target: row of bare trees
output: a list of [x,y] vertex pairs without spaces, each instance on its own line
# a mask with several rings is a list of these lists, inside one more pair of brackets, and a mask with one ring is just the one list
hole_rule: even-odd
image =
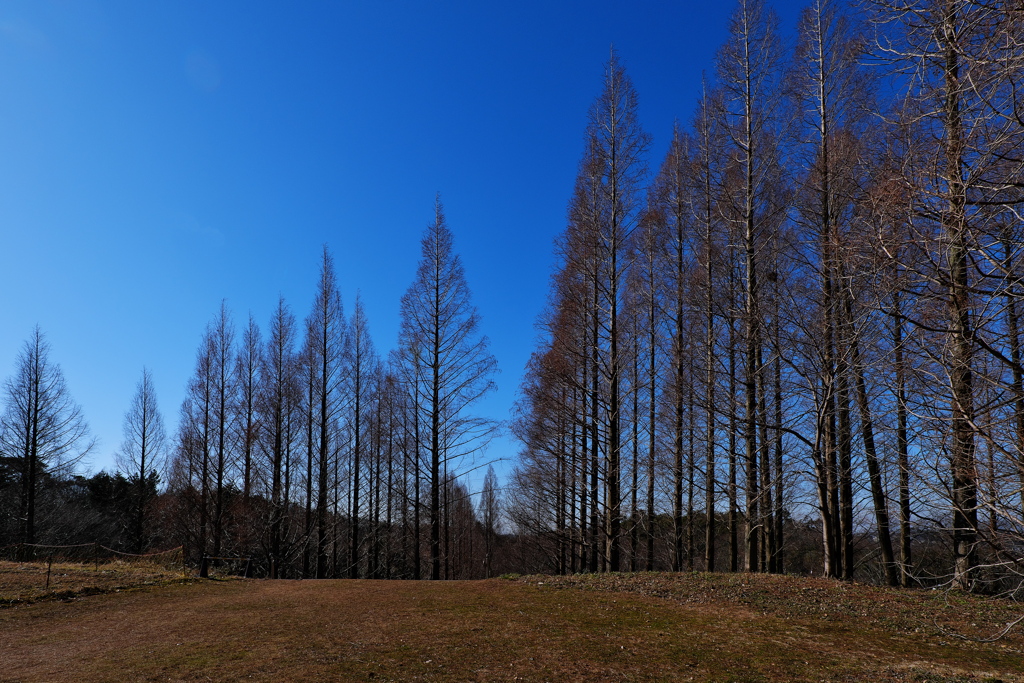
[[[197,355],[196,368],[183,404],[169,481],[180,532],[188,549],[197,556],[252,554],[265,558],[268,576],[445,578],[479,576],[489,571],[489,550],[498,525],[498,491],[485,491],[478,507],[462,475],[480,463],[479,453],[496,429],[495,422],[474,415],[473,404],[493,387],[494,359],[490,352],[439,202],[423,239],[421,258],[414,282],[401,301],[401,334],[397,349],[386,359],[376,351],[363,305],[357,296],[352,314],[345,315],[330,253],[324,251],[312,310],[301,326],[283,299],[276,307],[264,342],[259,326],[251,319],[239,339],[225,305],[207,328]],[[497,489],[492,474],[484,484]]]
[[252,317],[239,334],[224,303],[202,337],[173,440],[167,438],[151,373],[144,369],[124,422],[124,441],[116,456],[118,476],[78,477],[74,469],[92,446],[80,408],[72,399],[41,331],[36,329],[19,356],[15,375],[5,382],[0,429],[0,545],[98,541],[73,537],[82,524],[64,523],[84,505],[68,503],[68,496],[93,499],[99,515],[116,516],[89,526],[103,531],[103,542],[140,554],[158,546],[182,545],[193,564],[205,557],[250,557],[258,570],[271,577],[463,578],[490,575],[498,547],[500,495],[493,469],[468,478],[483,463],[482,452],[499,425],[474,413],[474,404],[492,389],[496,363],[491,354],[439,201],[422,241],[422,253],[415,280],[401,301],[401,329],[397,349],[385,359],[375,350],[363,304],[357,296],[352,314],[345,316],[331,256],[325,247],[311,311],[300,325],[284,300],[280,300],[264,333]]
[[[504,494],[520,566],[561,572],[635,569],[786,571],[807,566],[807,531],[818,536],[812,553],[819,572],[835,577],[865,576],[894,585],[947,580],[960,589],[980,589],[1019,579],[1024,556],[1024,371],[1020,336],[1022,252],[1024,12],[1014,3],[980,0],[874,0],[856,9],[835,0],[813,0],[801,15],[791,50],[782,43],[774,14],[762,0],[740,0],[689,125],[676,127],[662,164],[649,168],[650,138],[639,124],[637,95],[614,51],[588,118],[584,146],[541,328],[545,338],[528,366],[512,425],[524,448]],[[225,305],[204,333],[175,436],[167,447],[150,375],[145,370],[128,415],[119,464],[133,484],[130,545],[144,551],[153,537],[180,539],[191,558],[242,554],[259,558],[268,576],[448,578],[489,575],[500,562],[498,482],[490,470],[476,498],[467,483],[497,425],[473,412],[496,370],[438,202],[413,284],[402,299],[399,344],[386,358],[376,351],[360,299],[347,316],[326,248],[310,313],[300,323],[282,299],[264,330],[251,319],[239,334]],[[0,490],[10,537],[35,542],[44,478],[63,476],[88,447],[85,426],[37,329],[7,383],[0,427]],[[153,474],[164,469],[169,489],[158,496]]]
[[[513,424],[524,450],[510,483],[510,515],[554,571],[689,568],[782,572],[791,566],[786,540],[801,516],[820,533],[819,568],[828,576],[851,578],[858,570],[893,585],[946,576],[963,590],[1021,574],[1024,555],[1024,390],[1019,333],[1024,117],[1017,90],[1024,76],[1023,13],[1015,4],[974,0],[878,0],[860,11],[832,0],[813,0],[800,17],[793,50],[783,47],[774,13],[762,0],[740,0],[691,123],[674,131],[669,151],[653,178],[646,167],[649,139],[638,123],[636,93],[614,52],[605,71],[603,91],[590,110],[583,153],[542,326],[545,335],[528,368]],[[914,540],[937,537],[947,539],[946,558],[914,558]]]

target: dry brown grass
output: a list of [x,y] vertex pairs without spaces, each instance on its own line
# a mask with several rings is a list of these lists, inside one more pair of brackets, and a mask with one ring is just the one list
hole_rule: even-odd
[[[0,609],[0,680],[41,681],[353,680],[358,681],[925,681],[1024,680],[1021,636],[985,645],[956,640],[928,625],[930,610],[944,611],[938,596],[788,578],[657,574],[559,579],[544,577],[466,582],[300,581],[208,581],[140,588],[67,601],[50,601]],[[966,598],[963,605],[951,605],[946,625],[979,623],[970,619],[1013,613],[1013,606]]]
[[94,563],[44,562],[18,562],[0,561],[0,607],[49,599],[65,599],[81,595],[101,593],[142,585],[155,585],[183,578],[183,571],[148,562],[132,562],[119,560]]

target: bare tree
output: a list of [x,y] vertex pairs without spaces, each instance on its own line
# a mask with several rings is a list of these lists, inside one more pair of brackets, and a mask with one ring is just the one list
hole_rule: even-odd
[[[685,529],[684,491],[687,473],[685,440],[688,390],[690,383],[690,337],[693,321],[691,313],[692,248],[693,244],[691,204],[692,162],[691,140],[676,125],[669,150],[652,187],[650,226],[663,224],[663,232],[657,249],[641,249],[641,255],[650,250],[655,261],[651,265],[652,277],[664,280],[660,293],[652,287],[646,325],[651,344],[655,344],[658,333],[657,312],[668,319],[670,328],[665,332],[670,339],[668,354],[669,372],[665,382],[665,393],[670,404],[668,432],[671,436],[673,482],[672,486],[673,546],[673,569],[680,572],[683,567]],[[652,451],[655,447],[656,438],[653,427],[648,446]],[[653,393],[649,396],[652,412],[656,409],[656,399]],[[642,256],[637,265],[643,270],[645,264]]]
[[126,472],[133,487],[131,539],[135,552],[142,553],[148,546],[149,520],[151,504],[151,490],[164,466],[166,436],[163,419],[158,407],[156,394],[150,371],[144,368],[129,409],[124,418],[124,439],[115,459],[119,468]]
[[21,489],[18,513],[21,543],[36,544],[40,515],[38,496],[43,479],[64,474],[87,454],[93,444],[87,440],[88,428],[79,407],[70,396],[60,366],[50,361],[50,347],[38,325],[23,346],[18,356],[14,375],[4,383],[5,406],[0,421],[0,453],[17,463]]
[[630,236],[640,217],[641,191],[646,172],[646,154],[651,140],[639,124],[637,94],[613,50],[606,68],[603,91],[591,107],[587,132],[590,148],[597,173],[600,212],[598,223],[597,305],[600,310],[598,333],[599,370],[607,387],[607,443],[605,469],[606,509],[605,531],[607,539],[605,560],[610,571],[619,571],[620,565],[621,487],[623,378],[625,351],[624,335],[620,328],[620,313],[629,263],[628,250]]
[[441,496],[442,474],[453,460],[479,450],[495,431],[494,421],[470,414],[471,407],[495,386],[491,378],[497,369],[496,361],[489,351],[487,338],[479,333],[479,315],[472,304],[461,261],[454,251],[452,235],[446,224],[440,199],[435,202],[435,215],[421,242],[422,252],[415,280],[402,299],[400,342],[403,352],[403,362],[414,367],[405,375],[414,378],[414,402],[422,417],[421,429],[426,431],[424,438],[429,459],[431,538],[431,578],[437,580],[441,575]]
[[760,259],[781,218],[780,207],[774,200],[782,177],[779,153],[779,134],[782,94],[779,84],[783,57],[777,31],[777,18],[762,0],[740,0],[730,22],[730,36],[717,57],[719,77],[722,129],[728,140],[733,164],[728,190],[731,209],[727,214],[731,220],[742,252],[740,269],[743,292],[743,358],[744,430],[746,477],[746,570],[758,570],[759,541],[764,534],[766,510],[761,505],[758,476],[759,450],[766,452],[763,440],[759,449],[758,428],[765,424],[759,387],[764,381],[765,366],[761,300],[766,272]]
[[1003,268],[1001,225],[1019,223],[1019,193],[1012,191],[1019,178],[1019,141],[1011,123],[1015,115],[998,105],[1008,98],[1006,62],[1007,28],[1015,24],[1001,4],[971,0],[875,0],[881,30],[876,55],[893,69],[905,75],[906,94],[900,106],[901,123],[911,132],[902,168],[911,199],[910,224],[921,247],[919,261],[899,264],[918,284],[917,296],[927,304],[928,316],[909,318],[910,323],[944,346],[941,355],[926,351],[938,375],[945,378],[948,411],[933,410],[937,434],[948,446],[948,497],[951,504],[955,586],[965,590],[974,588],[979,547],[979,493],[977,447],[987,428],[979,424],[979,398],[987,383],[1002,381],[982,369],[989,365],[980,353],[988,352],[1001,362],[1013,365],[992,343],[1003,315],[991,320],[986,306],[997,301],[989,292],[1002,290],[1010,275]]
[[234,411],[234,376],[233,372],[234,340],[234,326],[225,302],[222,302],[219,312],[207,330],[211,364],[209,373],[211,406],[209,427],[211,431],[209,445],[212,457],[213,497],[212,525],[213,541],[212,552],[216,557],[222,554],[226,536],[228,517],[228,498],[233,470],[234,440],[232,430]]
[[297,436],[295,426],[298,421],[298,406],[300,401],[299,364],[295,349],[297,333],[295,319],[282,298],[271,319],[268,342],[264,350],[261,362],[257,405],[261,438],[257,440],[263,451],[267,479],[267,492],[270,504],[268,525],[269,529],[269,578],[280,578],[285,562],[285,545],[289,498],[288,476],[292,450]]
[[798,120],[801,139],[795,156],[800,164],[799,191],[796,198],[797,220],[814,259],[806,276],[820,279],[820,294],[803,301],[814,308],[822,326],[813,333],[819,340],[810,346],[817,353],[824,419],[818,423],[824,430],[814,454],[820,500],[826,575],[853,577],[853,537],[852,404],[857,404],[861,418],[861,438],[866,460],[882,563],[888,582],[894,586],[898,580],[890,535],[888,511],[874,435],[874,421],[861,348],[865,308],[855,295],[859,284],[867,281],[867,272],[854,258],[858,241],[851,237],[862,187],[867,185],[867,165],[872,125],[878,123],[873,114],[872,81],[862,65],[865,41],[862,29],[830,0],[815,0],[801,15],[795,59],[790,72],[791,92],[801,114]]
[[363,485],[361,478],[365,445],[364,434],[367,430],[366,412],[370,403],[368,398],[373,390],[379,361],[370,336],[368,323],[361,300],[357,295],[347,340],[348,393],[351,404],[350,424],[352,433],[351,490],[351,535],[349,577],[358,579],[360,551],[360,496]]
[[[343,381],[346,328],[340,293],[337,288],[333,260],[325,246],[323,252],[320,276],[312,312],[307,320],[306,362],[308,377],[308,409],[310,422],[307,433],[309,453],[307,495],[307,511],[313,503],[309,498],[315,497],[316,551],[316,578],[326,578],[328,574],[329,526],[328,514],[330,493],[335,490],[331,485],[331,476],[339,449],[337,429],[342,407],[341,392]],[[314,497],[312,484],[314,477],[316,484]]]
[[240,460],[242,492],[244,506],[248,506],[253,484],[253,459],[259,430],[257,405],[260,363],[263,350],[260,328],[251,315],[243,333],[235,364],[234,375],[235,399],[235,437],[238,447]]
[[497,533],[499,515],[501,507],[499,486],[497,477],[492,466],[489,466],[483,482],[483,488],[481,492],[480,511],[479,515],[484,531],[484,572],[485,578],[490,578],[492,571],[495,537]]

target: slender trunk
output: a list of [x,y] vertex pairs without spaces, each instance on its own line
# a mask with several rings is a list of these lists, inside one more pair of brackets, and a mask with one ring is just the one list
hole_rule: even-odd
[[[556,476],[556,498],[555,503],[556,535],[558,555],[557,574],[562,575],[566,574],[567,569],[566,508],[566,468],[567,460],[566,445],[567,431],[565,427],[566,415],[563,409],[558,416],[558,454],[555,460]],[[564,387],[561,393],[560,407],[565,405],[566,393]]]
[[621,461],[621,433],[620,360],[618,317],[618,247],[616,243],[618,239],[618,225],[613,227],[613,240],[611,254],[611,270],[612,288],[610,294],[610,358],[611,370],[609,380],[609,436],[606,480],[608,496],[607,501],[607,563],[609,571],[616,572],[620,570],[620,543],[621,507],[620,475]]
[[[876,526],[887,585],[894,586],[899,584],[890,532],[890,524],[888,510],[874,438],[874,430],[869,398],[866,386],[865,374],[861,361],[858,340],[854,335],[851,345],[851,349],[856,395],[861,417],[861,430],[870,483]],[[846,303],[846,314],[848,319],[852,319],[851,305],[847,296]]]
[[647,457],[646,526],[646,554],[645,569],[652,572],[655,567],[655,478],[657,431],[657,397],[658,383],[657,379],[658,341],[658,306],[657,287],[654,278],[655,270],[652,266],[648,283],[647,316],[646,325],[648,353],[647,360],[647,424],[648,428]]
[[774,551],[774,532],[771,471],[772,461],[769,456],[771,443],[768,437],[767,410],[768,378],[764,370],[766,366],[762,357],[758,357],[758,364],[762,369],[758,383],[759,398],[758,402],[759,441],[760,476],[759,517],[759,525],[761,544],[761,554],[760,571],[765,572],[771,571],[770,561]]
[[819,503],[821,510],[823,542],[823,572],[826,577],[837,578],[842,574],[842,562],[838,528],[840,513],[838,467],[837,386],[837,343],[833,245],[828,216],[828,192],[822,191],[822,207],[824,226],[822,249],[822,284],[824,307],[824,333],[822,419],[819,426],[820,436],[818,440],[820,467],[816,467],[819,480]]
[[282,524],[283,511],[282,494],[283,424],[281,406],[282,398],[279,391],[275,397],[271,475],[271,514],[270,537],[270,578],[274,579],[281,578]]
[[[729,323],[729,398],[728,461],[729,478],[728,485],[730,553],[730,572],[739,572],[739,521],[738,498],[738,464],[737,451],[739,427],[736,399],[738,385],[736,349],[736,329],[734,312],[730,312]],[[730,266],[730,306],[734,306],[736,301],[735,284],[735,267]]]
[[411,408],[414,412],[414,441],[413,445],[414,471],[414,492],[413,521],[414,534],[413,551],[413,576],[414,580],[422,579],[421,558],[421,484],[422,486],[420,447],[421,442],[420,423],[420,411],[414,394]]
[[681,349],[677,349],[674,430],[674,459],[673,524],[674,538],[673,571],[682,571],[684,552],[684,521],[683,517],[684,473],[684,405],[683,390],[684,374]]
[[[567,415],[570,423],[569,444],[570,444],[568,469],[567,494],[568,523],[569,527],[568,538],[569,543],[568,554],[568,572],[574,575],[577,571],[577,537],[578,523],[576,503],[579,479],[578,475],[579,461],[578,422],[576,418],[577,394],[577,388],[573,387]],[[490,562],[490,550],[487,551],[488,562]],[[490,577],[489,568],[488,564],[488,578]]]
[[705,570],[709,572],[715,571],[715,543],[716,535],[715,512],[715,450],[716,442],[715,409],[714,345],[713,278],[711,254],[710,216],[705,216],[707,228],[705,239],[706,245],[706,297],[705,364],[705,412],[706,430],[705,453]]
[[1007,228],[1003,235],[1004,257],[1004,276],[1009,283],[1006,293],[1006,308],[1008,341],[1011,364],[1012,391],[1014,398],[1014,443],[1010,449],[1018,475],[1020,490],[1020,514],[1024,515],[1024,374],[1021,367],[1022,359],[1017,305],[1016,278],[1016,269],[1013,260],[1013,239]]
[[[362,446],[361,439],[362,386],[361,359],[357,349],[355,360],[353,394],[354,405],[353,410],[353,427],[354,433],[352,475],[352,492],[351,533],[349,578],[355,579],[359,578],[360,538],[360,483],[361,450]],[[356,345],[360,341],[358,337],[360,331],[356,331]]]
[[783,439],[782,422],[783,418],[782,395],[781,366],[781,347],[779,343],[779,330],[777,325],[775,331],[776,337],[775,341],[776,353],[773,361],[774,377],[774,420],[777,427],[775,431],[774,476],[775,493],[774,534],[773,571],[780,573],[785,572],[784,559],[784,498],[783,455]]
[[950,3],[942,26],[945,63],[944,68],[946,97],[944,107],[946,170],[948,185],[948,210],[943,226],[948,243],[949,303],[951,353],[949,373],[952,392],[952,445],[951,458],[954,556],[955,565],[954,585],[961,590],[972,590],[974,582],[974,570],[977,563],[977,491],[974,434],[973,429],[974,409],[972,325],[970,307],[966,206],[966,188],[963,180],[965,143],[959,91],[961,87],[956,39],[957,10],[955,3]]
[[694,518],[694,498],[696,461],[695,446],[695,398],[693,380],[692,356],[691,355],[690,376],[687,393],[688,397],[687,444],[687,512],[686,535],[686,565],[688,571],[694,571],[695,547]]
[[327,525],[328,481],[330,461],[329,422],[330,421],[329,402],[330,384],[329,375],[330,371],[329,356],[330,343],[327,311],[323,310],[324,317],[320,342],[321,362],[319,422],[320,433],[319,439],[318,481],[316,519],[317,525],[317,551],[316,578],[327,578],[327,557],[328,534]]
[[313,495],[314,461],[315,446],[314,441],[314,389],[315,383],[314,366],[311,359],[308,382],[307,454],[306,483],[305,528],[303,543],[303,578],[308,578],[312,576],[311,568],[310,541],[312,537],[313,529],[312,523],[313,517],[312,509]]
[[905,371],[903,355],[903,322],[899,291],[893,294],[894,320],[893,324],[894,346],[894,358],[896,385],[897,431],[897,452],[899,475],[900,543],[900,584],[905,588],[912,586],[911,507],[910,509],[908,419]]
[[598,399],[600,392],[598,353],[598,326],[599,322],[597,316],[598,307],[596,277],[595,273],[593,320],[591,359],[592,384],[591,395],[591,459],[590,504],[591,508],[590,527],[590,557],[589,572],[597,572],[600,553],[599,540],[600,511],[598,503],[599,487],[599,467],[598,422],[599,410]]
[[633,369],[632,412],[632,459],[630,505],[630,556],[629,563],[630,571],[638,571],[638,503],[639,438],[639,397],[641,390],[639,382],[640,373],[639,368],[640,361],[639,344],[639,335],[636,335],[637,341],[635,345]]

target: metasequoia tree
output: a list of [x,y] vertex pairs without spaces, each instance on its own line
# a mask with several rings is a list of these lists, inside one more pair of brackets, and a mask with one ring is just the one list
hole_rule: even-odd
[[257,400],[260,362],[263,349],[260,329],[254,318],[250,315],[248,324],[243,332],[236,359],[234,372],[235,402],[235,435],[240,463],[243,505],[247,507],[252,490],[253,472],[253,458],[259,429],[257,407]]
[[493,468],[489,464],[483,483],[479,505],[479,519],[483,527],[484,537],[484,578],[491,578],[495,537],[498,531],[498,523],[501,507],[501,498],[498,480]]
[[131,543],[135,553],[142,553],[147,549],[149,536],[150,496],[150,480],[155,481],[163,470],[166,444],[166,435],[162,416],[159,410],[151,373],[148,369],[144,368],[129,409],[124,418],[124,438],[120,450],[116,455],[117,466],[124,471],[133,485],[131,532]]
[[213,537],[212,552],[214,556],[221,556],[225,540],[227,507],[232,474],[233,458],[234,375],[233,371],[234,351],[234,326],[226,307],[226,302],[222,302],[219,313],[207,330],[208,340],[207,344],[210,351],[210,371],[208,375],[210,407],[208,446],[211,450],[212,481],[213,491],[212,529]]
[[420,580],[422,576],[421,498],[425,457],[421,420],[422,416],[416,401],[419,392],[422,349],[414,338],[410,344],[391,351],[389,363],[396,377],[396,395],[393,405],[400,414],[402,430],[403,472],[403,530],[406,560],[409,564],[411,579]]
[[445,221],[440,199],[435,202],[435,215],[421,242],[421,257],[414,282],[402,298],[400,344],[403,350],[402,362],[412,367],[405,374],[413,380],[414,403],[420,415],[420,429],[427,456],[429,486],[431,579],[441,577],[441,511],[442,477],[456,458],[474,453],[485,445],[495,426],[491,420],[470,414],[472,406],[495,386],[491,378],[497,369],[496,361],[489,351],[487,338],[479,333],[479,315],[472,304],[460,257],[454,252],[452,235]]
[[174,459],[172,488],[178,492],[179,520],[188,539],[188,545],[197,552],[197,559],[209,553],[215,556],[221,556],[225,539],[227,497],[233,481],[233,420],[234,412],[233,389],[233,347],[234,333],[226,303],[222,302],[218,315],[207,327],[197,351],[196,369],[188,384],[179,419],[178,441]]
[[1012,72],[1014,64],[1005,60],[1007,16],[1001,3],[990,4],[968,0],[889,0],[876,2],[877,19],[889,25],[877,52],[910,75],[901,111],[903,122],[912,132],[903,167],[911,198],[911,227],[924,248],[925,260],[899,264],[919,285],[917,295],[926,302],[928,314],[909,321],[942,343],[943,351],[930,359],[947,380],[948,407],[936,431],[948,445],[948,490],[951,505],[955,587],[972,589],[978,560],[979,525],[978,441],[989,429],[979,426],[978,397],[987,382],[1002,381],[982,369],[990,366],[978,353],[991,353],[999,363],[1019,367],[992,342],[1001,334],[1002,315],[990,320],[987,309],[989,294],[1013,276],[1004,271],[998,232],[1007,216],[1012,224],[1019,222],[1019,194],[1011,191],[1020,168],[1006,152],[1015,147],[1011,113],[998,103],[1005,101],[1007,67]]
[[342,408],[341,392],[344,378],[344,358],[346,327],[340,293],[337,288],[332,258],[325,246],[323,251],[319,281],[312,311],[307,319],[306,364],[308,402],[307,453],[307,518],[311,512],[314,519],[307,521],[307,534],[312,534],[314,523],[316,535],[315,576],[322,579],[328,576],[330,534],[328,514],[333,489],[331,479],[339,449],[337,427]]
[[[632,406],[630,411],[632,463],[630,546],[630,571],[639,569],[640,532],[639,523],[640,469],[644,470],[645,487],[644,506],[645,568],[653,571],[656,469],[659,432],[658,427],[658,397],[664,381],[665,349],[662,319],[663,296],[666,285],[662,260],[666,257],[666,243],[669,239],[665,223],[665,214],[658,210],[656,202],[649,200],[648,212],[635,234],[634,243],[634,266],[628,280],[626,320],[629,324],[627,336],[631,351],[630,393]],[[645,464],[641,469],[641,457]]]
[[23,346],[16,360],[15,372],[4,384],[4,408],[0,421],[0,454],[16,463],[20,492],[18,518],[20,522],[20,543],[33,544],[37,542],[40,523],[39,493],[44,479],[65,473],[88,452],[92,444],[87,442],[88,428],[79,407],[70,396],[62,370],[50,358],[50,347],[38,325]]
[[258,451],[262,453],[262,466],[257,468],[264,479],[264,491],[270,503],[266,522],[267,534],[268,575],[272,578],[280,578],[286,561],[286,545],[292,452],[297,444],[299,415],[298,409],[301,396],[299,382],[299,363],[295,350],[297,335],[295,319],[282,297],[278,302],[270,322],[268,339],[261,356],[257,407],[259,418],[256,423],[259,427]]
[[853,543],[853,404],[859,407],[862,443],[868,469],[876,527],[887,581],[895,586],[897,575],[889,529],[888,512],[874,436],[874,423],[861,348],[859,319],[864,317],[855,295],[855,281],[863,280],[863,266],[850,258],[855,253],[850,240],[860,188],[865,185],[865,158],[870,138],[870,82],[861,64],[864,41],[857,27],[828,0],[815,0],[801,15],[796,53],[790,72],[790,85],[794,102],[801,112],[797,158],[802,167],[796,201],[798,224],[812,254],[810,268],[820,282],[820,293],[810,300],[816,303],[815,317],[821,323],[810,332],[818,341],[809,346],[821,356],[811,363],[821,369],[816,378],[822,417],[815,424],[823,430],[814,440],[818,447],[812,449],[823,535],[825,575],[851,578],[854,570]]
[[[669,150],[653,186],[651,204],[651,226],[660,225],[663,233],[658,240],[664,244],[656,250],[658,259],[651,264],[658,274],[651,280],[664,279],[663,292],[651,291],[648,296],[660,302],[659,311],[669,322],[669,329],[665,332],[669,338],[668,364],[670,368],[664,383],[667,400],[670,405],[668,433],[671,439],[673,481],[672,485],[673,549],[673,569],[680,572],[684,566],[684,490],[687,477],[686,459],[689,455],[685,443],[685,433],[689,416],[688,391],[693,379],[689,371],[691,366],[692,281],[691,186],[691,161],[690,140],[676,126]],[[647,335],[657,335],[659,331],[653,311],[648,311]],[[649,445],[652,449],[657,441],[652,437]],[[641,243],[654,241],[650,237]]]
[[703,344],[703,361],[705,437],[705,571],[714,571],[716,566],[716,419],[716,387],[718,380],[718,327],[721,316],[719,294],[721,275],[720,259],[722,228],[717,202],[720,183],[721,167],[717,155],[722,143],[721,134],[714,113],[718,106],[717,93],[705,87],[692,124],[693,129],[689,184],[689,209],[695,225],[697,246],[694,250],[699,266],[698,280],[703,280],[696,296],[698,306],[702,309],[704,329]]
[[[555,244],[561,264],[552,281],[552,301],[541,323],[548,336],[546,348],[534,355],[524,388],[525,405],[517,412],[516,428],[527,446],[523,469],[514,475],[523,485],[516,508],[522,518],[539,529],[549,522],[555,528],[557,569],[562,572],[567,567],[618,570],[621,564],[622,448],[629,443],[630,430],[623,431],[627,394],[637,397],[638,378],[630,388],[628,378],[638,339],[627,339],[623,306],[634,248],[632,235],[641,216],[640,200],[649,138],[638,125],[636,93],[613,51],[606,69],[603,90],[590,109],[585,138],[585,149],[568,212],[568,226]],[[645,296],[638,290],[637,301]]]
[[368,397],[374,389],[373,384],[380,364],[369,333],[368,323],[361,299],[357,296],[349,329],[347,354],[348,358],[348,393],[350,404],[350,422],[352,446],[351,471],[351,535],[349,577],[358,579],[359,571],[360,543],[360,497],[362,486],[360,479],[365,442],[364,434],[367,430],[366,412],[369,404]]
[[[707,571],[714,571],[716,546],[716,385],[718,381],[718,321],[720,317],[721,266],[719,256],[722,227],[720,202],[722,136],[716,113],[721,110],[717,92],[705,88],[692,123],[692,134],[685,134],[676,126],[668,152],[658,175],[653,179],[651,207],[656,220],[664,224],[663,246],[656,267],[664,290],[656,299],[670,325],[672,379],[665,382],[672,407],[670,414],[675,479],[673,498],[676,566],[681,568],[685,535],[687,563],[693,565],[693,515],[688,513],[685,534],[683,528],[683,495],[684,477],[687,491],[687,511],[693,507],[694,477],[698,468],[696,448],[701,417],[695,413],[702,406],[704,487],[704,560]],[[653,340],[662,333],[652,313],[645,332]],[[698,326],[704,327],[701,336],[694,333]],[[688,462],[684,472],[684,455]],[[653,496],[653,483],[649,495]]]
[[556,243],[563,265],[553,280],[553,308],[547,321],[553,351],[570,363],[563,376],[579,387],[573,396],[573,427],[578,423],[579,462],[580,568],[597,572],[601,556],[601,535],[600,463],[602,424],[605,392],[600,381],[599,364],[600,294],[598,283],[600,272],[601,169],[594,152],[594,140],[588,136],[586,150],[581,162],[569,208],[567,229]]
[[180,408],[178,433],[169,487],[174,491],[177,504],[177,520],[186,546],[194,552],[192,559],[197,561],[207,553],[209,525],[210,473],[210,425],[212,410],[211,387],[211,361],[212,351],[209,336],[205,334],[196,355],[195,370],[186,387],[186,396]]
[[777,19],[761,0],[740,0],[730,22],[730,36],[717,57],[722,132],[727,138],[732,169],[727,180],[729,209],[724,215],[728,217],[740,251],[738,267],[742,289],[743,376],[744,416],[746,523],[745,553],[747,571],[757,571],[760,553],[759,542],[768,524],[768,510],[759,505],[763,495],[759,485],[759,453],[765,445],[763,437],[759,440],[759,427],[766,424],[761,393],[765,372],[764,347],[761,300],[766,270],[760,261],[766,246],[782,218],[776,185],[782,177],[779,152],[782,93],[779,84],[783,56],[776,30]]
[[651,140],[639,125],[636,92],[613,50],[606,68],[603,91],[591,107],[588,118],[587,139],[598,191],[595,278],[597,337],[594,351],[598,359],[596,370],[607,389],[606,418],[605,509],[606,561],[609,571],[618,571],[620,567],[621,486],[623,380],[625,347],[624,336],[620,328],[620,309],[625,291],[626,274],[629,268],[629,241],[640,215],[642,191],[646,170],[646,154]]

